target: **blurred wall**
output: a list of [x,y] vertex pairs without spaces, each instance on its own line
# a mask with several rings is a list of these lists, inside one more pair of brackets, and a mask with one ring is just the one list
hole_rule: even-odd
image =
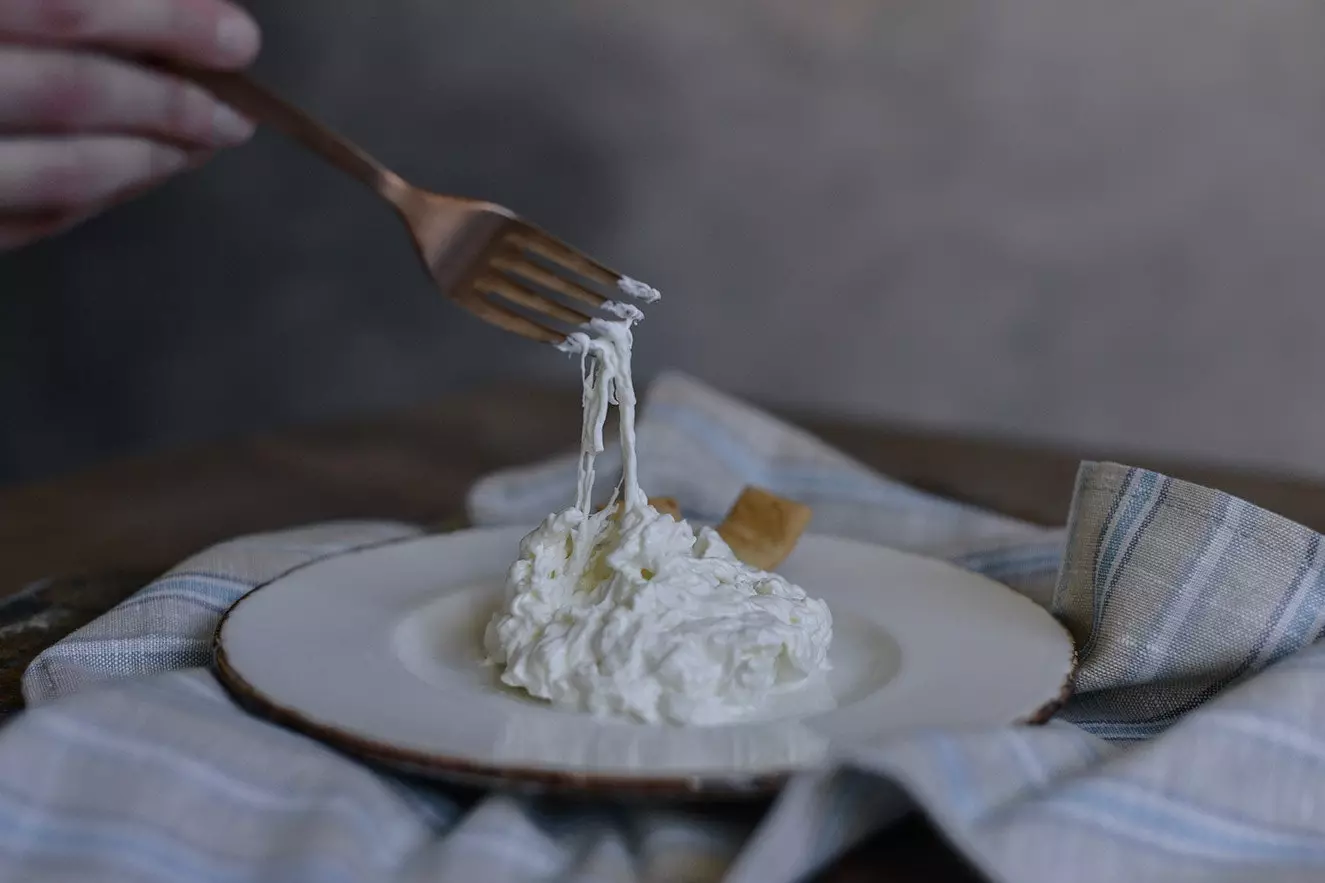
[[[666,293],[638,337],[639,374],[674,365],[737,392],[797,408],[1325,472],[1325,410],[1316,399],[1325,368],[1325,6],[1310,0],[669,0],[283,2],[252,0],[268,34],[260,74],[426,186],[500,200]],[[425,401],[447,389],[497,377],[570,386],[577,374],[559,355],[485,329],[431,293],[392,217],[359,188],[265,134],[207,169],[57,241],[0,259],[0,482],[48,475],[118,453]]]

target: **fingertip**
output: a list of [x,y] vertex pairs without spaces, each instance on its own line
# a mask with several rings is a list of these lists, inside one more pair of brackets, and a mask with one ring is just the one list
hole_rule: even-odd
[[145,178],[153,180],[169,176],[186,168],[190,163],[190,154],[185,150],[172,145],[149,144],[147,167]]
[[258,25],[250,15],[238,7],[228,5],[217,20],[215,39],[215,44],[219,63],[229,67],[243,67],[252,62],[257,56],[261,47],[261,34]]
[[254,133],[254,123],[226,105],[218,103],[215,107],[213,115],[213,137],[216,143],[221,146],[237,146],[247,141]]

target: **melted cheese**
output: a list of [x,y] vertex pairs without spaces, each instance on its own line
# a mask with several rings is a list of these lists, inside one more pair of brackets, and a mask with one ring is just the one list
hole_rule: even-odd
[[[617,319],[595,319],[586,331],[572,335],[562,349],[581,356],[584,411],[576,504],[550,517],[524,538],[508,575],[504,605],[487,626],[484,645],[491,662],[503,667],[502,681],[561,707],[650,723],[717,724],[744,718],[773,695],[796,689],[827,668],[833,621],[826,605],[778,575],[753,569],[741,563],[712,528],[693,528],[651,508],[639,484],[635,437],[636,398],[631,373],[632,328],[643,316],[632,304],[614,303],[607,308]],[[617,494],[623,505],[592,512],[595,458],[603,449],[604,426],[611,404],[617,404],[623,468]],[[658,299],[657,291],[633,280],[622,280],[622,292],[648,302]]]

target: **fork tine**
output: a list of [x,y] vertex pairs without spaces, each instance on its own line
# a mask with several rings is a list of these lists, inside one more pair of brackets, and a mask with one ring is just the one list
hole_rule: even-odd
[[478,291],[503,297],[518,305],[577,327],[590,322],[589,316],[553,300],[530,291],[515,283],[504,278],[495,276],[482,276],[473,283],[474,288]]
[[507,234],[506,241],[539,255],[586,278],[615,290],[621,275],[596,262],[579,252],[548,235],[532,230],[523,230]]
[[566,335],[516,313],[503,306],[492,302],[480,295],[460,299],[459,303],[479,318],[498,327],[536,341],[555,344],[565,342]]
[[600,307],[608,298],[574,284],[551,272],[519,258],[506,256],[498,256],[491,261],[491,266],[512,274],[520,276],[546,288],[594,307]]

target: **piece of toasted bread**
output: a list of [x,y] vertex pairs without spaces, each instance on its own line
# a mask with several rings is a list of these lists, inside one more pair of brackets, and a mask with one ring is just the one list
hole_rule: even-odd
[[[648,504],[657,511],[662,514],[670,515],[674,520],[681,521],[681,513],[679,505],[675,499],[670,497],[652,497],[648,499]],[[624,501],[618,500],[616,506],[617,513],[620,511]]]
[[793,549],[812,517],[811,507],[750,485],[744,489],[717,530],[738,558],[747,565],[770,572],[784,561]]
[[670,515],[675,521],[682,521],[681,511],[679,505],[675,499],[671,497],[653,497],[648,499],[649,505],[662,514]]

